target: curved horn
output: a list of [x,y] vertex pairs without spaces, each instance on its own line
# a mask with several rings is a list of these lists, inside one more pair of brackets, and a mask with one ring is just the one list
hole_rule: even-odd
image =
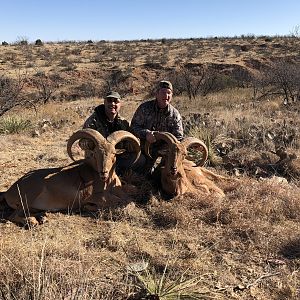
[[178,141],[176,137],[172,134],[168,132],[154,132],[154,135],[157,140],[162,140],[168,143],[168,144],[173,143],[178,143]]
[[196,146],[200,146],[201,148],[202,158],[198,164],[196,165],[199,166],[203,166],[208,157],[208,149],[204,142],[200,140],[197,138],[191,137],[187,137],[189,138],[186,138],[181,142],[185,147],[187,150],[189,147]]
[[79,130],[76,132],[72,134],[67,143],[67,152],[70,158],[74,161],[75,161],[71,150],[72,146],[74,143],[76,141],[83,138],[87,139],[92,140],[95,145],[96,146],[100,147],[104,143],[106,142],[105,138],[97,131],[93,129],[89,128],[87,128],[85,129]]
[[133,147],[133,151],[136,155],[133,159],[132,164],[137,161],[137,160],[139,157],[141,152],[140,149],[140,142],[138,138],[131,133],[127,131],[123,130],[119,130],[114,132],[107,137],[107,141],[114,145],[114,146],[118,143],[122,141],[127,140],[130,142]]
[[[176,137],[172,134],[168,132],[162,132],[154,131],[153,133],[157,141],[158,140],[162,140],[164,141],[169,145],[173,143],[178,143],[178,141]],[[147,140],[145,143],[145,153],[148,157],[152,158],[150,154],[150,144]]]
[[150,153],[150,143],[146,140],[144,147],[145,149],[144,150],[146,155],[152,159],[152,157]]

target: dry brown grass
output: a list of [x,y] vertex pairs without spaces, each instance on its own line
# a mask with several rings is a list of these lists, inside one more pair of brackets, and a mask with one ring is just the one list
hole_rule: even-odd
[[[78,98],[86,92],[82,86],[88,84],[93,85],[96,89],[101,88],[105,81],[105,76],[115,70],[120,70],[125,73],[130,73],[130,78],[126,83],[127,88],[131,91],[131,96],[138,95],[145,95],[145,91],[150,89],[154,82],[162,78],[170,70],[186,64],[209,64],[213,63],[221,67],[223,66],[229,70],[235,65],[244,67],[252,73],[257,72],[260,67],[280,58],[287,57],[297,60],[299,56],[298,50],[299,46],[299,39],[288,37],[274,37],[265,42],[265,37],[251,38],[243,38],[213,39],[167,40],[125,41],[118,42],[100,41],[92,44],[83,42],[79,43],[74,42],[64,43],[47,43],[42,46],[30,45],[9,45],[0,47],[1,58],[0,72],[10,77],[17,77],[20,70],[30,81],[37,72],[48,74],[58,73],[60,77],[60,88],[55,94],[55,99],[68,98]],[[29,82],[25,88],[31,92],[37,91]]]
[[[295,131],[294,141],[287,146],[289,153],[296,153],[299,158],[298,110],[286,109],[278,99],[254,103],[248,89],[234,89],[189,101],[186,97],[175,97],[174,102],[185,117],[201,114],[192,125],[201,134],[209,134],[215,141],[228,143],[228,153],[223,157],[219,172],[224,174],[228,170],[239,169],[239,182],[219,183],[227,196],[222,200],[202,194],[190,194],[171,200],[165,200],[145,179],[128,174],[126,179],[140,187],[136,203],[118,209],[90,214],[84,212],[72,214],[62,213],[49,213],[49,222],[38,227],[26,230],[6,221],[7,209],[1,207],[0,240],[0,299],[141,299],[145,292],[138,287],[137,277],[128,270],[128,266],[141,261],[147,262],[151,273],[162,276],[167,263],[166,278],[170,283],[182,275],[182,279],[199,278],[198,285],[191,287],[193,291],[202,293],[203,298],[228,299],[300,299],[300,198],[299,177],[282,183],[255,172],[257,166],[271,166],[279,158],[267,151],[276,149],[274,141],[266,137],[262,142],[259,138],[261,133],[275,133],[282,137]],[[37,108],[37,114],[33,109],[15,108],[8,114],[31,120],[33,127],[29,132],[12,135],[0,135],[1,150],[0,159],[0,191],[4,191],[18,178],[32,169],[65,165],[70,163],[66,153],[66,141],[72,132],[80,128],[94,106],[101,102],[97,97],[69,102],[51,103]],[[102,66],[128,66],[128,59],[137,66],[146,61],[149,50],[166,49],[169,58],[167,63],[170,67],[184,53],[193,54],[192,62],[215,59],[229,62],[238,61],[243,64],[249,55],[261,58],[265,56],[267,49],[259,46],[263,40],[243,40],[247,47],[240,51],[241,40],[225,40],[218,43],[212,39],[195,41],[141,42],[121,43],[100,45],[50,44],[41,48],[30,46],[35,58],[35,52],[52,57],[51,64],[44,60],[38,60],[39,68],[63,68],[58,65],[66,52],[75,62],[77,71],[68,75],[70,82],[75,82],[78,74],[86,79],[95,66],[96,53]],[[144,91],[135,96],[126,98],[122,110],[122,114],[130,120],[135,109],[144,95]],[[19,46],[10,46],[1,50],[8,57],[18,57],[15,61],[24,63],[24,49]],[[126,56],[116,55],[116,61],[110,62],[103,50],[110,54],[112,49],[131,52]],[[285,166],[294,175],[300,174],[299,159],[295,159],[292,166]],[[152,81],[159,72],[148,70],[146,81]],[[293,53],[296,41],[289,40],[284,45]],[[0,67],[13,73],[12,62],[8,61]],[[267,42],[269,49],[283,41],[274,38],[271,42]],[[277,55],[282,55],[281,48],[275,48]],[[262,157],[263,153],[270,156],[268,160]],[[283,172],[275,175],[286,176]],[[226,168],[231,164],[233,169]]]

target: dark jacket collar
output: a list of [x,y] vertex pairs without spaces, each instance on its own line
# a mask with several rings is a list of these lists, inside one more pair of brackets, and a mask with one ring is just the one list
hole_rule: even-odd
[[157,103],[157,101],[155,98],[154,103],[154,108],[156,112],[165,114],[166,116],[170,115],[171,111],[171,105],[169,104],[168,103],[167,107],[162,109],[160,108],[159,107]]
[[104,120],[110,123],[118,123],[120,121],[120,117],[118,113],[116,117],[115,117],[113,122],[110,121],[106,115],[105,111],[105,107],[104,104],[101,104],[95,108],[95,111],[97,115],[99,118],[100,119]]

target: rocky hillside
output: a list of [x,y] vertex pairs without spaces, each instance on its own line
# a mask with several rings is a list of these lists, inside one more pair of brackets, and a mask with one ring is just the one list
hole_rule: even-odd
[[14,78],[20,84],[14,89],[20,89],[17,97],[30,99],[32,101],[42,101],[46,102],[50,99],[63,100],[74,100],[82,97],[99,96],[109,86],[116,87],[126,96],[131,97],[147,95],[156,81],[162,78],[173,78],[176,74],[203,66],[216,72],[230,77],[236,84],[240,84],[261,69],[280,58],[284,58],[294,62],[299,62],[299,39],[290,37],[246,37],[242,38],[223,38],[168,40],[169,39],[155,40],[123,41],[115,42],[101,41],[49,43],[45,44],[41,43],[31,44],[21,42],[17,44],[0,46],[0,68],[1,80]]

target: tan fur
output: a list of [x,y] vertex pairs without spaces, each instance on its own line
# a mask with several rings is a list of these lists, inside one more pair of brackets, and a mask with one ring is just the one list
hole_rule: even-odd
[[[185,159],[187,155],[187,147],[190,145],[189,142],[196,143],[196,139],[193,138],[188,141],[178,142],[174,136],[170,136],[170,132],[163,138],[168,141],[168,148],[164,155],[163,164],[159,166],[161,174],[161,185],[163,190],[168,194],[176,196],[185,194],[187,192],[197,192],[201,190],[206,194],[210,194],[214,193],[220,197],[224,197],[224,193],[212,180],[228,179],[225,177],[214,173],[202,167],[198,166],[194,163]],[[165,133],[160,133],[159,137]]]
[[198,168],[193,162],[185,160],[184,160],[183,164],[184,166],[184,170],[188,181],[195,187],[199,189],[201,189],[206,193],[208,194],[215,193],[221,197],[225,196],[223,190],[218,187],[212,180],[227,180],[229,179],[225,177],[214,173],[213,172],[208,170],[203,167],[198,166]]
[[[68,211],[77,210],[83,208],[93,210],[97,210],[102,208],[113,207],[129,203],[131,200],[127,193],[122,190],[120,179],[115,172],[116,152],[114,145],[102,139],[102,144],[97,140],[100,143],[94,147],[93,156],[80,161],[77,161],[65,167],[34,170],[26,174],[12,185],[5,193],[1,194],[1,198],[5,200],[9,206],[15,210],[9,218],[11,221],[25,225],[34,226],[38,224],[38,220],[33,216],[40,211],[57,211],[64,210]],[[85,133],[94,133],[89,129],[85,129]],[[39,222],[43,222],[42,218]]]

